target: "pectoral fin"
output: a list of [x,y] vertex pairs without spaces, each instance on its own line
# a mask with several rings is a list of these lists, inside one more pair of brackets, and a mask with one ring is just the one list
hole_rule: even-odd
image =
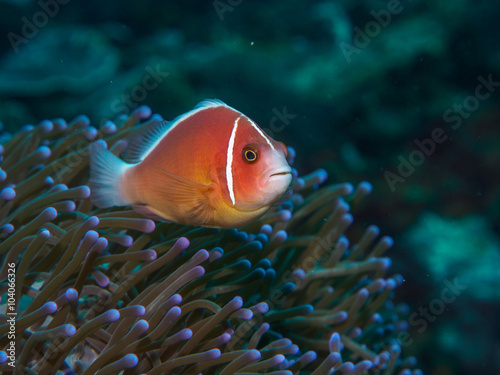
[[[200,184],[180,176],[171,173],[160,168],[154,167],[152,172],[150,189],[163,201],[167,202],[176,208],[172,211],[177,213],[177,221],[195,225],[202,225],[211,222],[214,216],[214,208],[211,203],[211,197],[215,188],[214,184],[208,185]],[[155,211],[154,207],[149,207]]]

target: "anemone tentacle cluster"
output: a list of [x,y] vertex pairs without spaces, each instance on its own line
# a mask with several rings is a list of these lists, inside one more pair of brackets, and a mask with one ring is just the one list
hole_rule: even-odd
[[[239,230],[219,230],[168,223],[156,223],[125,207],[98,210],[89,199],[88,143],[101,138],[117,156],[127,148],[126,140],[140,125],[159,118],[146,107],[139,107],[130,116],[107,122],[97,131],[83,115],[68,123],[57,119],[24,128],[3,145],[0,175],[0,313],[0,371],[12,371],[9,311],[17,312],[15,327],[15,374],[236,374],[415,374],[421,374],[413,357],[403,358],[397,336],[405,327],[392,300],[395,288],[402,283],[402,276],[387,274],[391,261],[383,254],[393,245],[390,237],[380,237],[376,226],[368,227],[353,246],[344,234],[354,221],[350,211],[370,190],[369,184],[361,183],[354,189],[349,183],[321,187],[327,174],[320,170],[303,177],[294,172],[292,191],[288,198],[259,220]],[[16,271],[14,305],[9,304],[8,269],[14,263]],[[291,162],[295,153],[290,148],[289,157]]]

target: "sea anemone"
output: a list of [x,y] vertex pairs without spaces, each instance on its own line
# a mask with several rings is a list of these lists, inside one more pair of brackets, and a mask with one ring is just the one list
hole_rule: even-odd
[[[127,148],[127,140],[141,124],[162,119],[145,107],[139,107],[129,116],[106,122],[97,131],[83,115],[67,124],[62,118],[42,122],[36,126],[26,126],[3,145],[0,175],[0,281],[1,306],[0,325],[0,370],[23,374],[241,374],[419,374],[414,357],[403,358],[397,336],[405,327],[392,300],[395,288],[404,280],[399,275],[387,276],[390,259],[382,256],[393,245],[390,237],[380,237],[377,227],[368,226],[353,246],[344,234],[354,221],[350,211],[370,190],[370,184],[360,183],[355,189],[348,183],[320,187],[327,178],[322,169],[300,178],[295,171],[291,194],[267,214],[247,227],[233,230],[220,230],[150,221],[127,207],[99,209],[92,205],[88,185],[88,144],[98,139],[117,155]],[[290,148],[289,161],[293,163],[294,151]]]

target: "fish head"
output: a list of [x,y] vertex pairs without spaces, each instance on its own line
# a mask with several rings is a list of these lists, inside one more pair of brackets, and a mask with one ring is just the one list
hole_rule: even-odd
[[266,135],[266,138],[260,137],[251,137],[235,144],[233,166],[234,182],[235,208],[242,211],[249,211],[258,210],[266,206],[270,206],[282,197],[287,190],[292,180],[291,169],[286,159],[287,151],[286,147],[283,143],[275,141]]

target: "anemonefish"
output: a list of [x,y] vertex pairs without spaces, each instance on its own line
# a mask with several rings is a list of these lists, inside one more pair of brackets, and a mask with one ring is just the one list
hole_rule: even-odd
[[276,203],[288,189],[292,178],[291,169],[286,159],[287,150],[283,143],[273,140],[248,117],[218,100],[204,100],[193,109],[170,122],[157,120],[145,126],[140,135],[131,141],[127,154],[128,162],[121,160],[105,148],[103,141],[90,145],[90,184],[92,202],[99,207],[106,207],[131,205],[138,212],[151,218],[191,225],[220,228],[234,228],[243,226],[260,217]]

